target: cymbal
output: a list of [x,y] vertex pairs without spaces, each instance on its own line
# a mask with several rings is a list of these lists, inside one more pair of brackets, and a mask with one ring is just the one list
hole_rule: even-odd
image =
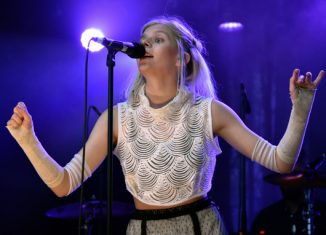
[[[79,217],[80,207],[79,201],[76,203],[68,204],[54,208],[50,209],[45,213],[47,217],[61,219],[75,219]],[[106,202],[94,200],[86,202],[82,205],[83,211],[83,216],[86,217],[86,216],[99,217],[106,216],[106,212],[107,206]],[[134,205],[129,203],[114,201],[112,204],[112,217],[121,217],[130,215],[134,210]]]
[[319,188],[326,187],[326,173],[320,173],[308,171],[296,171],[298,172],[294,172],[287,174],[280,174],[276,173],[268,175],[264,177],[264,180],[272,184],[289,187],[304,188]]

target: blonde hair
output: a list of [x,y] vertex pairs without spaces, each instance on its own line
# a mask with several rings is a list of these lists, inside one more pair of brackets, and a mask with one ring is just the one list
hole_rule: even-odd
[[[157,24],[166,26],[172,33],[175,38],[178,48],[178,54],[181,66],[178,75],[177,86],[185,88],[196,96],[211,97],[216,99],[217,97],[215,90],[215,83],[213,78],[212,78],[210,70],[202,54],[204,51],[204,47],[202,43],[195,35],[191,27],[181,20],[175,17],[158,17],[151,20],[142,27],[142,34],[148,28]],[[128,87],[127,94],[129,100],[133,97],[131,96],[138,94],[138,90],[145,82],[144,77],[138,72],[134,81]],[[184,56],[185,51],[190,54],[190,61],[186,64]]]

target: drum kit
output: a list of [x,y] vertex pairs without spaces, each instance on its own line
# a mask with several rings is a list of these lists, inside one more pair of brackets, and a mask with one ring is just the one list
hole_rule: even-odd
[[322,158],[312,165],[311,166],[307,165],[306,170],[300,171],[295,171],[291,173],[287,174],[271,174],[264,177],[264,180],[269,183],[291,190],[292,189],[296,190],[301,189],[304,195],[304,208],[302,212],[303,221],[305,222],[304,234],[310,235],[315,234],[315,229],[314,220],[316,215],[318,215],[318,212],[314,210],[314,189],[319,188],[326,188],[326,172],[319,172],[317,171],[320,166],[326,162],[326,158],[325,153]]

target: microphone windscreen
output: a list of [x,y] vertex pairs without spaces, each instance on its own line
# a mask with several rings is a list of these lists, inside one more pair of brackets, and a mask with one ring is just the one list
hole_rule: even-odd
[[132,49],[128,49],[126,52],[127,55],[132,58],[140,58],[144,56],[145,54],[145,48],[142,44],[134,42],[133,43],[134,47]]

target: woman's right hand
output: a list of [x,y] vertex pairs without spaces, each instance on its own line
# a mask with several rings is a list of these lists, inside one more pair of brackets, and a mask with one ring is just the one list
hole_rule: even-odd
[[15,107],[13,110],[13,113],[10,120],[7,122],[7,126],[6,126],[10,133],[20,145],[25,144],[29,144],[29,142],[35,139],[35,137],[33,125],[32,118],[28,111],[26,106],[23,102],[19,102]]

